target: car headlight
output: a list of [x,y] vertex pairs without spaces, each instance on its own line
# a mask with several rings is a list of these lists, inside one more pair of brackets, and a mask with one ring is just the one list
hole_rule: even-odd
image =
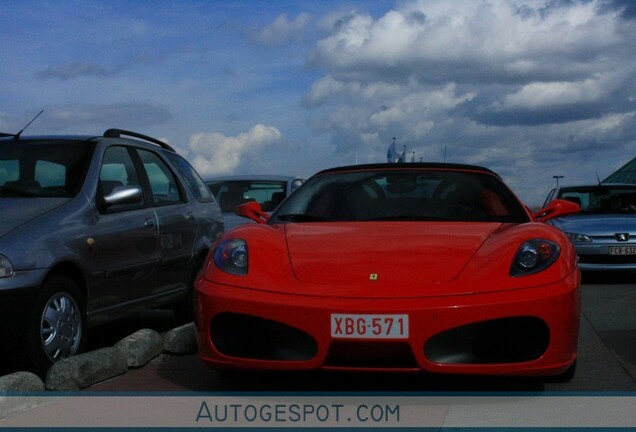
[[518,250],[510,270],[510,276],[522,276],[536,273],[545,269],[555,262],[560,254],[560,247],[555,243],[551,241],[543,239],[534,239],[524,242]]
[[230,239],[221,241],[214,253],[214,263],[222,271],[235,275],[242,276],[247,274],[248,270],[248,254],[247,245],[245,241],[241,239]]
[[591,238],[583,234],[566,232],[565,235],[574,243],[588,243],[592,242]]
[[13,275],[14,274],[14,270],[12,265],[8,258],[2,255],[0,255],[0,278],[9,277]]

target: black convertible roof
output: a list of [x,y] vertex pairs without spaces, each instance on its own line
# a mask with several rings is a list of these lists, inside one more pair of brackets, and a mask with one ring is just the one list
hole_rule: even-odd
[[480,166],[464,164],[444,163],[412,162],[414,163],[386,163],[364,164],[336,167],[323,170],[314,175],[320,175],[339,172],[348,171],[391,170],[431,169],[465,170],[468,171],[479,171],[489,173],[497,177],[501,177],[497,173],[487,168]]

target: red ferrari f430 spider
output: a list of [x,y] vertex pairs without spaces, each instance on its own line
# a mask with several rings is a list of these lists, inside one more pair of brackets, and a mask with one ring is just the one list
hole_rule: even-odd
[[551,218],[578,212],[578,204],[557,199],[535,214],[523,205],[497,174],[483,167],[453,164],[410,163],[347,166],[318,172],[290,196],[269,216],[255,203],[242,204],[236,212],[261,223],[243,225],[230,230],[216,243],[196,284],[196,321],[201,360],[216,369],[404,371],[480,375],[551,376],[570,379],[576,363],[580,308],[580,274],[573,245],[562,232],[542,222]]

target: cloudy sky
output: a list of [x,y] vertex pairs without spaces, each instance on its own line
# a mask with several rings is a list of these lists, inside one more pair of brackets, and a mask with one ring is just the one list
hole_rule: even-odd
[[386,151],[394,136],[400,149],[406,148],[408,159],[479,164],[497,171],[518,195],[530,205],[539,205],[560,174],[564,184],[595,182],[597,175],[602,179],[636,155],[636,2],[629,0],[450,0],[392,1],[385,0],[169,1],[60,1],[0,0],[0,132],[17,132],[42,109],[45,113],[29,127],[28,134],[100,134],[109,127],[126,128],[165,139],[187,157],[203,176],[259,173],[309,176],[320,169],[347,164],[386,161]]

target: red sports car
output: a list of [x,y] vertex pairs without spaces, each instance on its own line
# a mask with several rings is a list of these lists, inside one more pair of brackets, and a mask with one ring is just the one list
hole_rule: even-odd
[[518,200],[497,174],[483,167],[453,164],[408,163],[346,166],[319,172],[291,195],[269,216],[255,203],[243,204],[236,212],[262,223],[239,226],[227,232],[216,244],[196,285],[196,309],[200,356],[205,363],[217,369],[413,371],[455,374],[549,376],[570,379],[576,363],[580,308],[580,276],[574,247],[562,232],[542,222],[550,218],[578,212],[579,205],[558,199],[534,215]]

